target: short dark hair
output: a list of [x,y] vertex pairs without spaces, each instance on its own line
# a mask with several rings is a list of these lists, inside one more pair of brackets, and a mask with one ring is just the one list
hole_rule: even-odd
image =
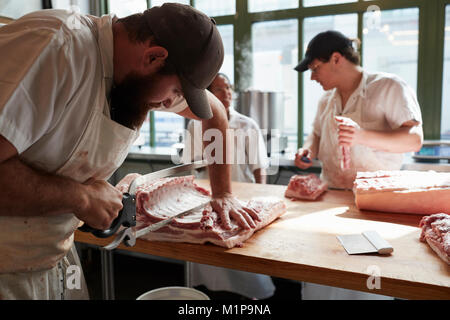
[[[221,76],[220,77],[226,78],[225,79],[231,87],[232,85],[232,84],[229,78],[226,74],[222,73],[218,73],[214,79],[213,78],[213,82],[217,77]],[[212,81],[211,83],[207,88],[207,90],[211,91]]]
[[[144,42],[148,40],[152,40],[153,44],[157,44],[154,36],[145,19],[144,14],[140,13],[137,13],[118,20],[118,22],[123,24],[128,34],[130,40],[134,42]],[[167,58],[164,65],[159,71],[160,74],[171,75],[176,73],[175,67]]]
[[[360,65],[361,60],[359,52],[352,47],[347,47],[340,49],[333,52],[327,57],[318,57],[317,59],[323,62],[327,62],[330,60],[331,56],[334,52],[339,52],[342,56],[355,65]],[[356,45],[359,45],[359,39],[351,39],[352,42],[356,43]]]
[[149,28],[143,13],[138,13],[117,20],[123,24],[128,34],[131,41],[138,42],[144,42],[148,40],[153,40],[154,42],[154,37],[153,33],[150,28]]

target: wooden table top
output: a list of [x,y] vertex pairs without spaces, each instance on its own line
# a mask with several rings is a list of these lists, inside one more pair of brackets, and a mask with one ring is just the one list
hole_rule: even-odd
[[[241,200],[264,196],[276,197],[286,202],[287,212],[272,224],[254,234],[241,248],[228,249],[209,244],[205,245],[163,242],[151,242],[138,239],[135,246],[130,248],[121,244],[120,249],[176,259],[271,275],[277,277],[321,284],[408,299],[450,299],[450,266],[440,259],[428,245],[419,241],[420,232],[419,223],[421,216],[417,215],[360,211],[355,207],[353,193],[349,191],[328,190],[318,201],[292,201],[283,197],[286,186],[233,183],[233,194]],[[368,230],[375,230],[394,247],[394,251],[391,255],[385,256],[374,254],[348,255],[337,239],[337,235],[361,233]],[[112,238],[98,239],[90,234],[86,234],[76,231],[75,241],[102,246],[111,242]],[[196,184],[209,189],[209,181],[197,179]]]

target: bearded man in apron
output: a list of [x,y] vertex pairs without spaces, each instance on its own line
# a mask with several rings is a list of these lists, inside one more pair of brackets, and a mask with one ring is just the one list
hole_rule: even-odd
[[[67,286],[68,267],[75,266],[81,269],[74,245],[74,233],[82,221],[95,228],[106,230],[122,208],[122,193],[106,181],[123,162],[149,110],[164,109],[204,121],[207,126],[226,131],[227,120],[217,101],[206,94],[206,89],[223,63],[223,44],[213,20],[188,5],[166,4],[123,19],[110,15],[101,17],[85,16],[62,10],[48,10],[31,13],[0,29],[0,154],[0,299],[88,299],[88,291],[81,272],[81,287]],[[232,216],[248,228],[254,225],[255,212],[242,206],[231,194],[231,180],[228,166],[213,163],[210,167],[212,178],[213,204],[222,215],[225,225]]]
[[[310,41],[304,58],[295,69],[300,72],[311,70],[311,80],[318,81],[326,92],[320,100],[317,113],[313,125],[313,131],[306,140],[303,147],[296,153],[295,164],[302,169],[307,169],[312,165],[312,161],[307,163],[301,158],[318,158],[322,164],[321,178],[332,188],[341,189],[352,189],[357,171],[400,170],[404,153],[420,150],[423,142],[422,117],[416,95],[406,82],[395,75],[381,72],[369,73],[361,68],[359,55],[352,45],[352,40],[338,31],[327,31],[318,34]],[[303,298],[308,299],[378,299],[385,297],[350,290],[328,287],[305,283],[303,291]],[[346,166],[342,166],[344,156],[348,157]],[[347,149],[347,155],[343,155],[343,148]]]

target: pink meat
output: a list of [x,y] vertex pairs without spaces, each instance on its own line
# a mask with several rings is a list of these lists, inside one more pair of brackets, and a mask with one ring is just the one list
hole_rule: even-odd
[[[339,147],[340,151],[340,166],[341,170],[346,170],[350,169],[351,163],[351,148],[348,146],[341,146]],[[336,116],[335,119],[340,121],[336,121],[338,126],[341,121],[343,125],[352,126],[358,125],[353,122],[353,120],[347,117],[340,116]]]
[[340,146],[341,154],[341,159],[340,166],[342,170],[346,170],[350,169],[351,161],[351,151],[350,147],[346,146]]
[[[184,242],[202,244],[209,242],[219,246],[229,248],[240,246],[258,230],[266,226],[286,212],[286,207],[283,201],[266,199],[249,200],[245,205],[257,209],[261,221],[256,221],[256,229],[247,230],[243,229],[232,219],[232,230],[226,230],[222,228],[219,216],[212,208],[210,204],[183,217],[174,220],[168,225],[156,231],[143,236],[142,239],[153,241]],[[185,210],[195,207],[210,200],[210,192],[196,185],[192,176],[165,178],[158,180],[151,184],[138,187],[137,194],[136,212],[138,224],[137,229],[142,228],[165,219]]]
[[432,171],[425,172],[419,171],[378,171],[374,172],[358,172],[354,184],[353,191],[355,195],[356,206],[360,209],[388,212],[410,213],[417,214],[431,214],[443,212],[450,212],[450,173],[439,173]]
[[285,197],[289,198],[311,200],[316,200],[322,193],[326,191],[328,187],[327,184],[314,174],[310,174],[308,175],[296,175],[292,176],[285,192]]
[[422,229],[420,240],[429,244],[432,249],[438,254],[438,256],[448,264],[450,264],[450,215],[443,213],[438,213],[430,216],[426,216],[422,218],[419,225]]

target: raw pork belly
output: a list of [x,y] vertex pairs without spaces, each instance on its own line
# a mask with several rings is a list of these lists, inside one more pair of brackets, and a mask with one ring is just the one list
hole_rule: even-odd
[[307,175],[296,175],[292,176],[285,192],[285,197],[297,199],[316,200],[322,193],[326,191],[328,187],[327,183],[324,182],[318,177],[314,174]]
[[429,216],[423,217],[419,225],[422,229],[420,240],[423,242],[427,242],[430,246],[438,255],[442,259],[448,264],[450,264],[450,214],[440,213]]
[[[255,221],[257,228],[249,230],[244,230],[231,218],[232,230],[226,230],[222,228],[218,214],[212,208],[208,203],[203,209],[199,209],[186,216],[174,220],[168,225],[156,231],[143,236],[142,239],[154,241],[184,242],[201,244],[209,242],[219,246],[230,248],[241,245],[245,241],[252,236],[254,232],[266,226],[276,219],[286,211],[286,207],[282,200],[256,199],[248,202],[247,206],[258,209],[261,221]],[[185,177],[165,178],[158,180],[151,184],[139,187],[137,191],[136,215],[139,229],[149,225],[166,219],[178,213],[211,200],[209,191],[194,184],[194,175]]]
[[450,173],[439,173],[432,171],[377,171],[375,172],[358,172],[354,184],[353,191],[355,195],[356,206],[360,209],[389,212],[421,214],[430,214],[444,212],[450,212]]

